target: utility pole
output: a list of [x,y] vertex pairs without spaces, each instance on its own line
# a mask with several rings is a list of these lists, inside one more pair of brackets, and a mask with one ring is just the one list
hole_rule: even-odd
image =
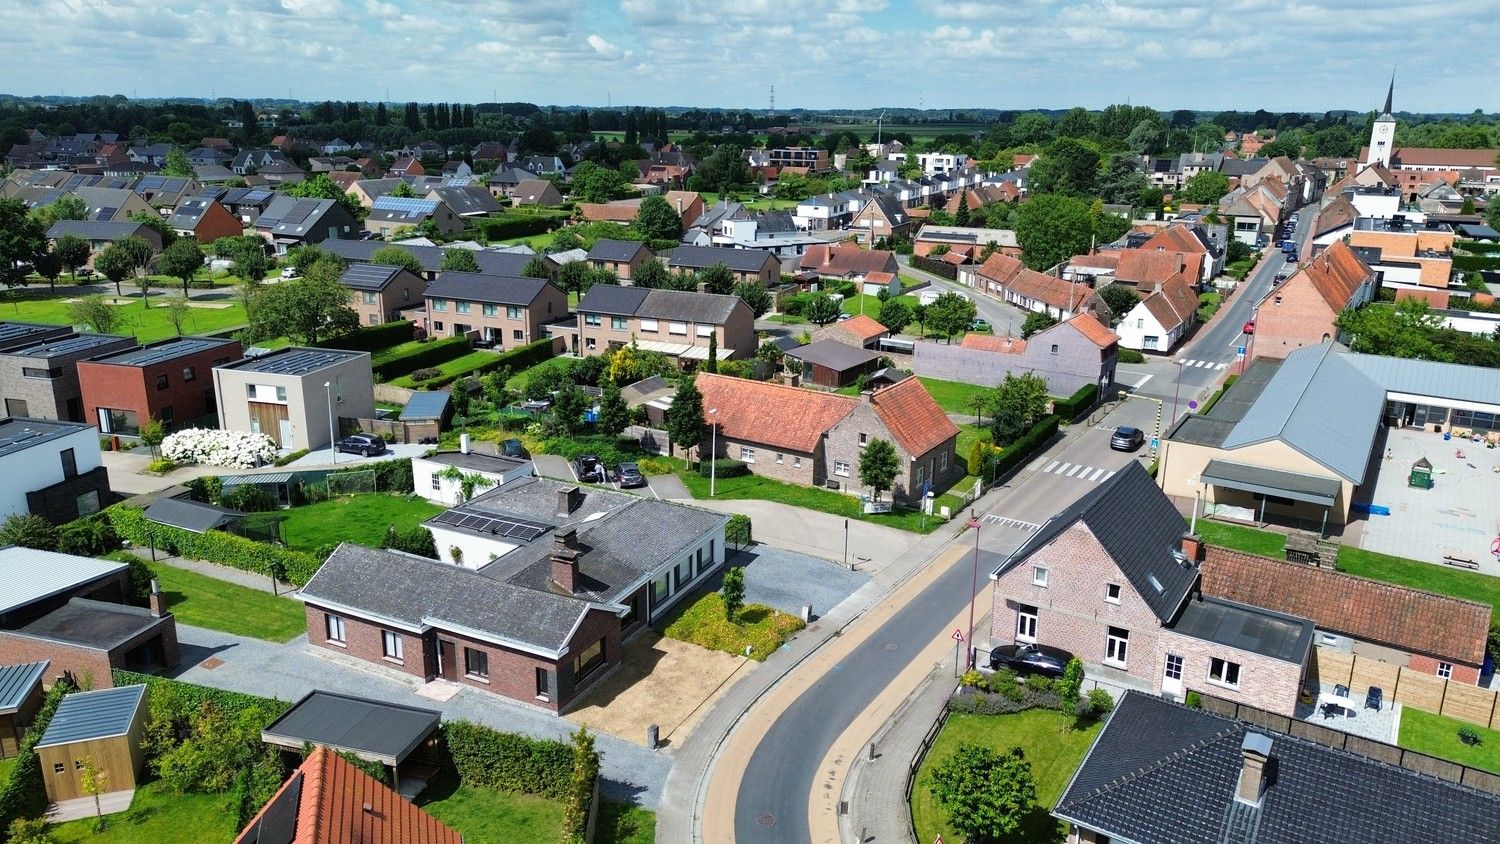
[[769,109],[769,117],[773,118],[772,122],[774,122],[774,117],[776,112],[775,101],[775,88],[774,84],[770,84]]

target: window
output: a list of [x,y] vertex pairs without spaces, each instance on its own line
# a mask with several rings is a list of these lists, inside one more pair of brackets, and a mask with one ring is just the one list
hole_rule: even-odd
[[710,325],[696,325],[695,330],[696,336],[702,338],[706,338],[714,335],[714,326]]
[[182,380],[185,382],[191,382],[196,380],[196,374],[195,367],[186,367],[182,369]]
[[372,325],[376,325],[381,323],[381,318],[379,314],[372,313],[367,315],[368,320],[368,324]]
[[343,618],[339,616],[331,614],[325,614],[325,632],[327,641],[342,644],[346,642],[345,631],[345,623]]
[[784,453],[775,453],[775,462],[779,465],[784,463]]
[[1056,355],[1059,351],[1059,344],[1052,344],[1050,348],[1050,353]]
[[432,310],[438,312],[447,312],[447,300],[441,299],[432,299],[430,302]]
[[1017,620],[1016,639],[1023,642],[1036,642],[1038,611],[1036,607],[1024,605],[1018,608]]
[[388,659],[399,661],[403,660],[403,640],[401,634],[391,631],[382,631],[382,652],[384,657]]
[[687,324],[678,322],[668,322],[668,333],[674,335],[687,335]]
[[488,665],[488,656],[485,652],[471,648],[464,647],[465,673],[470,677],[487,680],[489,676]]
[[842,477],[849,477],[851,468],[849,463],[846,461],[835,461],[833,471],[835,475]]
[[441,333],[444,329],[444,323],[441,321],[435,321],[433,324],[433,328],[434,332]]
[[521,329],[513,329],[513,339],[517,341],[524,341],[524,331]]
[[362,301],[364,305],[375,305],[377,301],[377,293],[367,291],[362,293]]
[[165,374],[159,374],[156,378],[156,389],[159,391],[167,389],[169,386],[169,377]]
[[29,415],[27,402],[23,400],[6,398],[5,401],[5,408],[7,416],[14,418],[19,417],[28,417]]
[[598,314],[585,314],[584,318],[586,326],[592,326],[596,327],[602,325],[602,317]]
[[550,673],[545,667],[539,666],[535,668],[536,688],[536,698],[543,700],[548,700],[550,696]]
[[1143,347],[1150,348],[1160,348],[1160,340],[1159,336],[1153,335],[1145,335],[1143,338]]
[[742,446],[740,448],[740,460],[746,463],[755,463],[755,449]]
[[80,517],[87,516],[99,512],[100,508],[100,504],[99,495],[97,490],[90,490],[76,497],[75,502],[78,513]]
[[1120,628],[1110,627],[1107,633],[1107,643],[1105,659],[1105,663],[1124,668],[1128,666],[1128,631]]
[[1439,662],[1436,673],[1439,678],[1448,679],[1452,678],[1453,666],[1451,663],[1443,662]]
[[482,305],[481,311],[483,316],[494,317],[498,315],[498,306],[494,304],[489,304],[487,303]]
[[74,771],[81,771],[84,769],[84,765],[83,760],[79,759],[75,759],[74,764]]
[[[518,306],[506,306],[506,315],[508,319],[518,320],[523,318],[523,309]],[[593,324],[598,324],[597,321]]]
[[653,606],[657,605],[669,597],[671,593],[669,573],[663,572],[659,577],[652,581],[651,586],[651,602]]
[[1167,654],[1165,665],[1164,675],[1167,679],[1176,680],[1181,680],[1183,673],[1183,656],[1172,654]]
[[1144,318],[1138,318],[1136,321],[1137,325],[1135,327],[1138,329],[1144,329]]
[[628,318],[616,316],[611,318],[611,330],[626,330],[628,327]]
[[62,368],[46,368],[22,367],[22,373],[23,377],[49,379],[59,377],[62,373]]
[[135,411],[98,408],[97,412],[101,432],[111,434],[137,435],[139,431],[139,417]]
[[62,763],[54,763],[54,774],[63,774],[65,771],[65,765]]
[[1033,569],[1033,584],[1039,586],[1046,587],[1048,584],[1048,569],[1041,566],[1035,566]]
[[586,350],[592,351],[596,349],[597,347],[596,339],[591,337],[585,339],[585,346]]
[[793,459],[793,464],[794,468],[800,468],[802,463],[801,458],[795,455]]
[[466,314],[470,313],[471,307],[471,302],[467,301],[456,301],[455,306],[456,312],[460,314]]
[[1236,688],[1239,686],[1240,670],[1240,665],[1220,658],[1215,657],[1210,659],[1210,665],[1208,678],[1210,682],[1220,685]]
[[863,433],[858,434],[858,444],[860,448],[864,448],[868,443],[868,439],[867,434]]
[[574,666],[574,672],[575,678],[583,678],[604,665],[605,661],[604,648],[604,639],[602,638],[578,655],[575,659]]
[[63,472],[65,478],[72,478],[78,475],[75,450],[70,448],[61,450],[59,454]]
[[659,331],[659,321],[655,319],[640,319],[640,330],[644,332],[650,332],[655,333]]
[[1118,604],[1120,601],[1121,588],[1119,584],[1113,583],[1109,583],[1106,587],[1106,593],[1105,600],[1108,602]]
[[945,451],[940,453],[937,459],[938,461],[938,467],[939,471],[946,471],[949,466],[949,454]]
[[1274,305],[1278,305],[1282,304],[1282,295],[1278,295],[1274,297]]

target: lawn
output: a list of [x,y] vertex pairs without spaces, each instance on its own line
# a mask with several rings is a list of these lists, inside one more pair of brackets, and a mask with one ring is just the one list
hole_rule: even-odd
[[[467,374],[495,361],[498,356],[496,352],[485,350],[477,350],[440,364],[435,368],[445,376],[457,376]],[[396,386],[412,388],[417,385],[410,374],[393,379],[390,383]]]
[[509,238],[498,242],[505,245],[524,245],[528,246],[538,253],[544,253],[552,244],[557,232],[554,231],[527,237]]
[[1096,721],[1081,729],[1075,728],[1075,719],[1056,711],[1035,709],[1008,715],[952,714],[938,735],[919,769],[912,789],[911,810],[918,841],[931,842],[941,835],[945,841],[963,841],[963,836],[947,826],[945,813],[930,790],[932,768],[955,752],[959,745],[966,742],[976,743],[1003,751],[1020,746],[1031,765],[1036,786],[1038,809],[1028,818],[1026,842],[1062,842],[1062,825],[1046,813],[1057,801],[1070,778],[1100,730],[1102,722]]
[[[1459,720],[1406,707],[1402,711],[1398,744],[1402,747],[1469,766],[1500,774],[1500,731],[1477,726]],[[1480,742],[1476,745],[1466,745],[1458,739],[1458,729],[1468,726],[1480,735]]]
[[415,801],[417,805],[464,836],[466,842],[544,842],[561,841],[564,811],[562,802],[539,796],[515,794],[497,790],[460,785],[452,775],[434,780]]
[[604,801],[601,805],[596,827],[595,844],[655,844],[656,814],[650,811],[633,805]]
[[371,493],[337,498],[282,511],[281,535],[284,542],[292,548],[311,550],[345,541],[379,548],[389,526],[394,525],[400,530],[408,529],[446,509],[415,496],[402,496],[380,493]]
[[553,357],[511,375],[506,384],[507,389],[517,391],[524,389],[527,381],[532,374],[546,370],[563,369],[578,359],[565,357]]
[[[732,500],[753,499],[767,500],[910,531],[926,533],[936,529],[941,520],[927,517],[924,527],[922,515],[916,510],[901,510],[887,514],[864,514],[860,498],[834,491],[785,483],[756,475],[747,475],[734,478],[719,478],[716,483],[716,498]],[[710,479],[701,476],[696,472],[683,471],[678,474],[695,498],[704,499],[709,498]]]
[[736,621],[730,622],[725,616],[724,603],[719,592],[709,592],[674,611],[664,633],[668,637],[716,650],[738,655],[744,653],[747,646],[753,647],[748,657],[763,662],[789,637],[806,625],[798,618],[761,604],[748,604],[741,608]]
[[[882,303],[877,296],[859,293],[843,299],[842,306],[843,312],[852,315],[863,314],[877,319]],[[912,295],[897,295],[895,300],[906,304],[912,308],[918,305],[917,297]]]
[[157,780],[138,788],[128,811],[106,816],[107,827],[103,833],[94,833],[95,819],[91,817],[55,825],[50,830],[56,844],[84,842],[91,844],[137,844],[166,841],[197,842],[231,842],[239,831],[234,826],[236,796],[229,794],[178,794],[169,791]]
[[[9,320],[64,325],[74,325],[69,312],[70,303],[65,300],[78,297],[80,291],[60,285],[57,295],[49,295],[46,289],[10,290],[0,301],[0,317]],[[115,307],[120,322],[114,333],[134,335],[143,344],[178,335],[162,305],[165,296],[154,294],[152,307],[146,309],[137,301]],[[190,307],[183,329],[186,334],[200,334],[220,331],[246,324],[246,316],[241,305],[231,299],[220,299],[212,303],[216,307]],[[126,286],[127,295],[138,294],[132,287]],[[200,297],[205,291],[194,291]]]
[[303,632],[307,626],[303,604],[286,597],[281,597],[165,564],[153,564],[151,569],[165,594],[169,608],[181,623],[274,642],[286,642]]
[[988,393],[990,388],[969,384],[919,376],[919,380],[939,406],[949,413],[973,415],[973,410],[967,400],[974,395]]

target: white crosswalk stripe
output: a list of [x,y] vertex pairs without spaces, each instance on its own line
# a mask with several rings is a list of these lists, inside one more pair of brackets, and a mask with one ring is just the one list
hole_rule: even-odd
[[1189,359],[1179,361],[1185,368],[1197,368],[1208,369],[1216,371],[1221,371],[1227,368],[1228,362],[1219,362]]
[[1106,481],[1116,473],[1112,470],[1080,464],[1076,464],[1059,461],[1053,461],[1041,471],[1043,472],[1096,483]]
[[988,514],[983,517],[985,522],[991,524],[1014,529],[1033,532],[1041,527],[1037,524],[1010,518],[998,516],[994,514]]

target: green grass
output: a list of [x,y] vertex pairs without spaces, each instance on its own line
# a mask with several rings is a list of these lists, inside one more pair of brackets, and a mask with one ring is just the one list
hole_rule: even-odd
[[1200,322],[1206,322],[1210,320],[1220,307],[1221,302],[1221,298],[1220,294],[1212,292],[1199,293],[1199,306],[1197,310],[1197,317]]
[[402,496],[379,493],[371,493],[338,498],[281,511],[284,518],[281,527],[282,539],[290,547],[309,550],[344,541],[375,547],[379,547],[389,525],[394,525],[399,529],[408,529],[446,509],[415,496]]
[[[791,484],[755,475],[747,475],[742,477],[717,479],[715,498],[731,500],[757,499],[772,501],[910,531],[924,533],[934,530],[942,520],[928,517],[924,528],[922,515],[917,510],[900,510],[887,514],[865,514],[859,497],[828,490]],[[685,471],[678,474],[694,498],[704,499],[709,498],[710,479],[702,477],[696,472]]]
[[0,783],[7,782],[11,771],[15,766],[18,757],[9,757],[11,758],[0,759]]
[[1280,557],[1284,555],[1285,536],[1279,533],[1201,519],[1197,523],[1198,535],[1208,544],[1229,548],[1263,556]]
[[[1456,719],[1407,707],[1402,712],[1398,743],[1402,747],[1494,773],[1500,774],[1500,731],[1481,727]],[[1480,743],[1472,746],[1464,744],[1458,737],[1458,729],[1469,727],[1480,735]]]
[[[841,304],[843,312],[852,315],[865,314],[873,319],[878,317],[882,302],[874,295],[858,293],[853,296],[846,297]],[[894,299],[914,308],[918,304],[917,297],[912,295],[897,295]]]
[[169,608],[181,623],[274,642],[286,642],[303,632],[306,626],[303,604],[286,597],[281,597],[165,564],[153,564],[151,569],[166,596]]
[[[435,368],[445,376],[459,376],[467,374],[495,361],[498,355],[497,351],[477,350],[440,364]],[[418,386],[410,374],[392,380],[390,383],[395,386],[412,388]]]
[[802,317],[798,315],[786,314],[773,314],[763,318],[767,321],[788,325],[805,324],[807,321]]
[[124,812],[105,816],[106,828],[101,834],[94,831],[96,819],[91,817],[54,825],[51,829],[53,840],[59,844],[85,843],[92,844],[138,844],[167,841],[212,843],[232,841],[238,831],[234,826],[236,796],[229,794],[179,794],[169,791],[158,780],[138,788],[129,809]]
[[542,253],[551,247],[557,232],[553,231],[538,235],[505,239],[498,242],[507,245],[526,245],[532,248],[536,253]]
[[[64,300],[80,295],[76,289],[60,284],[56,295],[49,295],[45,288],[7,291],[0,298],[0,319],[62,325],[74,324],[69,312],[70,304]],[[143,344],[178,335],[163,306],[165,296],[153,295],[151,308],[147,308],[137,301],[115,307],[120,323],[114,328],[115,333],[134,335]],[[186,334],[212,333],[246,324],[246,317],[241,304],[227,298],[215,301],[227,307],[190,307],[183,329]],[[133,286],[126,283],[123,287],[127,295],[139,293]],[[194,290],[195,297],[206,292]]]
[[433,781],[415,801],[418,806],[463,835],[466,842],[556,842],[562,839],[564,808],[562,802],[539,796],[515,794],[497,790],[460,785],[451,774]]
[[655,844],[656,814],[650,811],[633,805],[606,801],[602,801],[596,827],[595,844]]
[[1014,714],[993,716],[956,713],[950,716],[919,768],[912,791],[911,808],[918,841],[929,842],[942,835],[945,841],[963,841],[964,837],[946,824],[946,814],[931,792],[932,769],[955,752],[961,743],[972,742],[1003,751],[1020,746],[1031,765],[1036,785],[1038,809],[1028,816],[1026,842],[1062,842],[1062,825],[1045,813],[1054,805],[1100,729],[1102,722],[1095,721],[1080,729],[1075,726],[1075,719],[1056,711],[1034,709]]
[[746,604],[739,612],[734,623],[726,619],[722,596],[717,592],[709,592],[674,611],[664,633],[668,637],[710,649],[738,655],[744,653],[747,646],[751,647],[750,658],[762,662],[793,634],[806,625],[798,618],[761,604]]
[[973,415],[973,410],[966,402],[971,396],[988,392],[990,388],[969,384],[918,376],[921,382],[938,405],[950,413],[966,414]]

